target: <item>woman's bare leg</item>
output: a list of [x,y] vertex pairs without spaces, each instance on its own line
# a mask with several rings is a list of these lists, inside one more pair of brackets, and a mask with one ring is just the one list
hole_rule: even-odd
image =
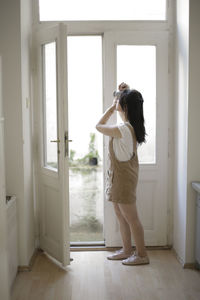
[[137,251],[139,256],[146,256],[147,254],[145,247],[144,240],[144,230],[142,225],[139,219],[137,211],[136,202],[135,203],[129,204],[122,204],[120,203],[118,204],[122,214],[126,220],[130,227],[131,232],[133,236],[136,246]]
[[120,209],[119,208],[118,203],[114,203],[113,201],[114,208],[117,218],[119,222],[121,237],[122,237],[123,247],[124,253],[128,253],[127,254],[131,253],[133,249],[132,250],[131,238],[131,234],[130,227],[126,220],[123,216]]

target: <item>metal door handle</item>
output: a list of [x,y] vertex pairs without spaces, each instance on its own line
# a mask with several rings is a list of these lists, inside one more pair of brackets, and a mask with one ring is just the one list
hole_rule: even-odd
[[59,143],[60,142],[59,138],[58,140],[52,140],[49,142],[55,142]]

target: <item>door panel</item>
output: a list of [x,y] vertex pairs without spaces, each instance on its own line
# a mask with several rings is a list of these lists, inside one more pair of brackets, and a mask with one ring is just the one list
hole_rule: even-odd
[[[147,143],[138,148],[138,152],[140,164],[138,188],[137,189],[137,203],[138,213],[144,228],[145,244],[151,246],[155,245],[159,246],[167,244],[167,184],[168,135],[168,77],[168,37],[167,33],[151,32],[105,32],[103,43],[104,51],[104,84],[105,88],[104,107],[104,111],[112,102],[112,96],[113,90],[116,90],[120,82],[127,82],[131,87],[139,90],[142,94],[144,98],[144,116],[146,121],[145,125],[148,132]],[[113,209],[113,204],[110,202],[105,202],[105,236],[106,246],[121,246],[122,244],[118,222]],[[106,171],[108,139],[105,137],[104,141],[105,147],[104,151],[105,157],[105,169]],[[147,55],[149,51],[145,52],[148,46],[152,56],[150,64],[148,64]],[[110,122],[117,122],[117,116],[113,115]],[[138,55],[139,59],[135,59],[134,55]],[[154,85],[155,92],[151,90]]]
[[67,65],[67,47],[66,43],[67,33],[66,25],[60,24],[56,26],[38,31],[36,36],[37,42],[38,80],[38,91],[39,91],[37,107],[38,123],[37,131],[39,144],[38,175],[39,197],[39,216],[40,230],[39,234],[40,238],[40,247],[54,258],[65,266],[70,264],[70,243],[69,220],[69,205],[68,170],[68,155],[67,151],[68,141],[65,137],[67,136],[68,124],[67,115],[67,75],[66,71]]

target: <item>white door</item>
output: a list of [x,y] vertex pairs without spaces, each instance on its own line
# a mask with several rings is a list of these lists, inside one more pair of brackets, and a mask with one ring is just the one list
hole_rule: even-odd
[[[148,135],[147,138],[147,143],[142,145],[138,151],[140,164],[139,181],[137,191],[137,206],[139,215],[144,228],[145,244],[149,246],[159,246],[167,244],[167,187],[168,183],[167,178],[168,167],[167,163],[168,159],[168,62],[168,37],[167,33],[151,32],[120,32],[105,32],[103,41],[104,53],[104,111],[112,102],[112,93],[117,87],[119,83],[123,81],[128,83],[130,87],[138,90],[142,93],[144,100],[144,110],[145,124]],[[105,201],[105,238],[106,246],[121,246],[122,244],[118,223],[111,202]],[[105,168],[106,164],[108,138],[105,138]],[[117,121],[115,116],[112,121]]]
[[2,76],[1,59],[1,55],[0,58],[0,299],[10,300],[10,288],[11,283],[9,280],[9,271],[7,247],[7,237],[9,233],[8,231],[7,233],[7,222],[6,213],[7,215],[6,208],[7,210],[6,203],[6,197],[5,174],[5,164],[4,141],[4,118],[3,111],[2,88]]
[[69,198],[68,175],[68,140],[67,85],[67,30],[65,24],[60,24],[51,28],[41,30],[36,34],[37,52],[37,79],[37,88],[38,92],[36,113],[38,117],[37,122],[37,129],[38,149],[39,155],[37,173],[38,178],[39,220],[39,238],[40,248],[42,249],[65,266],[70,264],[70,243],[69,220]]

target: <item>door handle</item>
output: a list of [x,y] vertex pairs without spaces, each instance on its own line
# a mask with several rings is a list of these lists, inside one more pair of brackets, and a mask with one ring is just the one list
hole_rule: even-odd
[[68,137],[68,131],[65,131],[64,137],[65,151],[65,157],[69,155],[68,151],[69,152],[68,142],[72,142],[72,140],[69,140]]
[[52,140],[49,142],[55,142],[59,143],[60,142],[59,138],[58,140]]

